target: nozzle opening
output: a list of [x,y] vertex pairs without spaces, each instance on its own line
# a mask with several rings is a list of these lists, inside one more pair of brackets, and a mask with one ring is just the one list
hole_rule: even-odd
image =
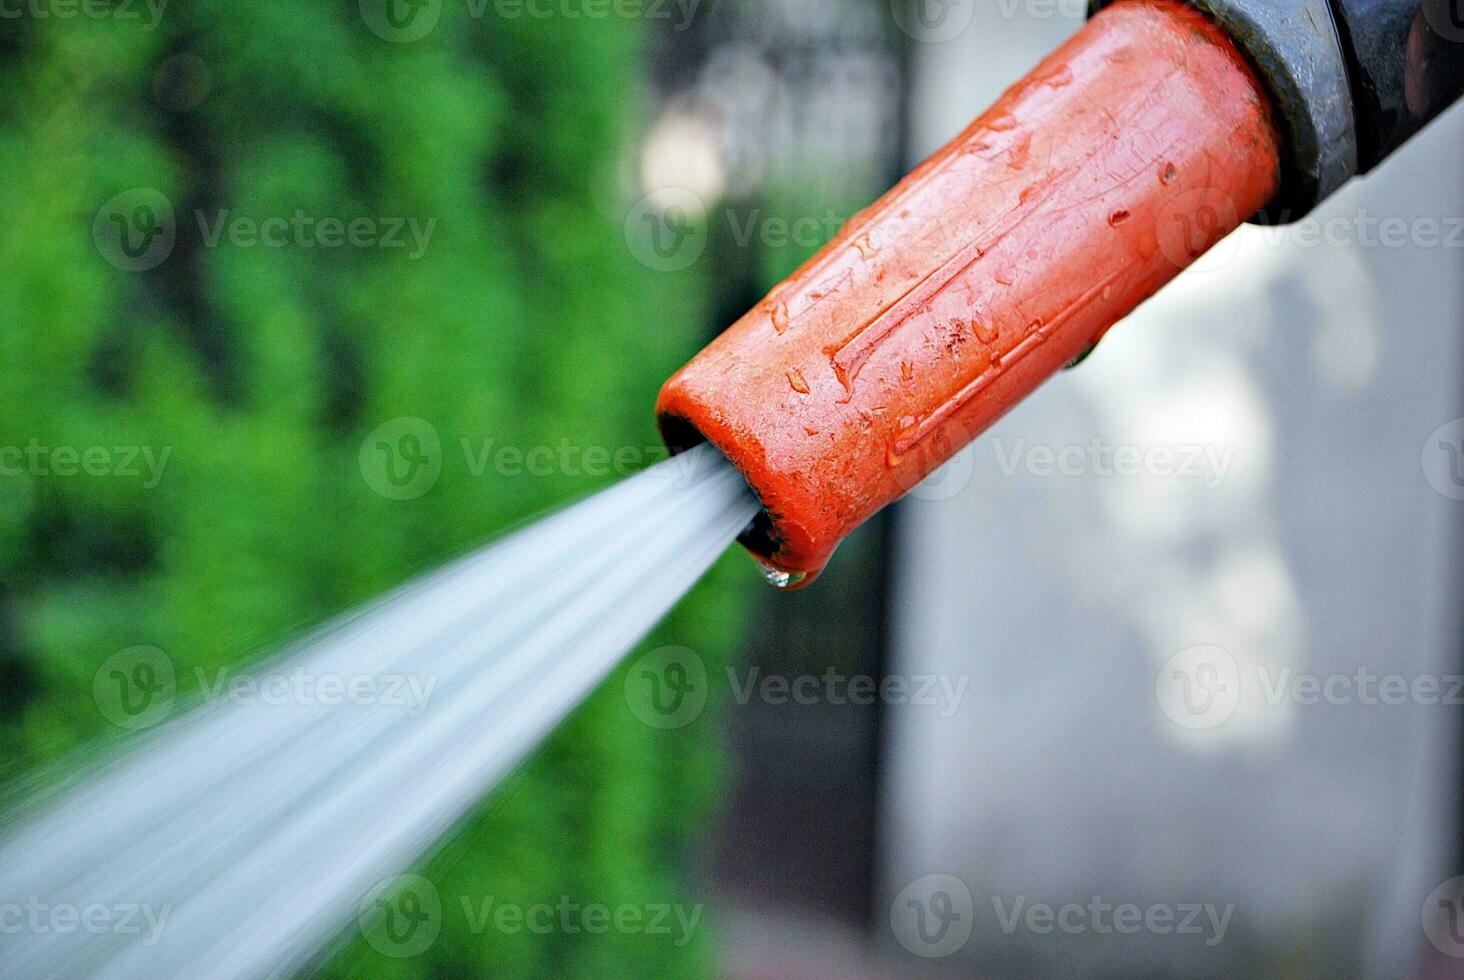
[[[749,481],[749,487],[758,498],[760,506],[759,512],[737,538],[738,542],[766,566],[772,565],[774,553],[780,548],[780,542],[775,530],[773,520],[764,501],[755,486]],[[663,439],[672,455],[678,455],[698,445],[710,442],[736,469],[736,465],[721,446],[717,446],[687,418],[669,413],[663,413],[658,416],[658,424]]]

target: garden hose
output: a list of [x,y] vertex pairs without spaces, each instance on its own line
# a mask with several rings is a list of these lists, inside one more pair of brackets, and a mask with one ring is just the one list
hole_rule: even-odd
[[674,453],[708,440],[740,470],[764,507],[740,540],[765,565],[776,584],[793,589],[811,583],[845,535],[911,489],[1058,370],[1086,355],[1108,329],[1247,219],[1279,223],[1301,217],[1352,177],[1373,167],[1457,99],[1464,88],[1464,21],[1451,0],[1123,0],[1097,4],[1089,22],[958,135],[878,200],[665,383],[656,406],[661,432]]

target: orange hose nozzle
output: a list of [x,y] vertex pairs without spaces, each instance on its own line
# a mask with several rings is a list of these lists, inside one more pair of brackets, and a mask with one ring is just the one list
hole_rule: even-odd
[[1104,332],[1272,198],[1280,180],[1280,142],[1264,88],[1228,36],[1201,13],[1177,0],[1124,0],[1103,10],[969,127],[843,228],[827,245],[665,383],[657,403],[658,423],[674,452],[708,439],[742,472],[765,508],[741,541],[791,586],[806,584],[823,568],[841,539],[884,506],[903,495],[1049,377],[1095,344]]

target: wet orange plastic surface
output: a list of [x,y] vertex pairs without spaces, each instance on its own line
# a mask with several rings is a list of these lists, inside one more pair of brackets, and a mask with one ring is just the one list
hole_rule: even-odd
[[969,127],[843,228],[839,235],[668,381],[656,405],[663,432],[674,450],[708,438],[742,471],[767,511],[743,542],[767,564],[811,581],[846,534],[914,486],[1045,380],[1097,342],[1106,330],[1274,196],[1279,177],[1279,140],[1263,88],[1227,36],[1200,13],[1174,0],[1127,0],[1105,9]]

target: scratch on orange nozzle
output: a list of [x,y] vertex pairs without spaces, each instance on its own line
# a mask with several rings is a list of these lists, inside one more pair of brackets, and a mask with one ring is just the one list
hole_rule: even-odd
[[1049,377],[1093,346],[1104,332],[1272,198],[1280,180],[1280,143],[1266,91],[1228,36],[1202,14],[1177,0],[1126,0],[1104,9],[970,126],[844,227],[834,239],[666,382],[656,405],[661,430],[674,451],[709,439],[744,475],[765,509],[741,541],[792,588],[812,581],[846,534],[913,487]]

